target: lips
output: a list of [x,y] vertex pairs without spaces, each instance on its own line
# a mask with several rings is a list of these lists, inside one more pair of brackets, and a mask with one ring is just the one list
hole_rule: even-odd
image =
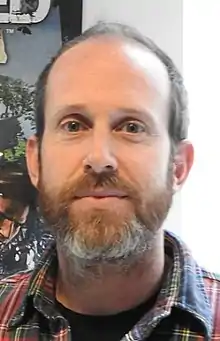
[[118,198],[125,198],[128,196],[123,192],[115,190],[95,190],[93,191],[87,191],[79,193],[75,196],[76,199],[87,198],[89,197],[94,198],[100,199],[105,198],[115,197]]

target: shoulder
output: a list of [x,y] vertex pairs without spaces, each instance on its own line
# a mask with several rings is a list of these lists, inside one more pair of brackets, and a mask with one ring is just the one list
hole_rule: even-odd
[[31,272],[27,272],[21,273],[4,278],[0,280],[0,325],[7,324],[16,312],[17,310],[22,304],[27,294],[31,276]]
[[202,269],[203,278],[204,282],[204,287],[206,294],[208,298],[212,313],[213,329],[214,327],[213,334],[215,337],[217,336],[220,337],[220,275],[216,273],[210,272],[204,269]]
[[205,270],[207,269],[202,268],[202,274],[204,281],[205,288],[207,292],[218,291],[220,295],[220,274],[219,274],[212,272]]
[[[208,271],[207,270],[202,268],[202,274],[204,282],[204,285],[206,292],[210,298],[211,299],[213,300],[214,298],[220,300],[220,274]],[[213,294],[213,293],[215,293],[214,297]]]

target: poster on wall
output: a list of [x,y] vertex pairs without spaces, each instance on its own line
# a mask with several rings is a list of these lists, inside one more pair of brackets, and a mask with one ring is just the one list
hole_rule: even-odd
[[27,172],[25,158],[25,146],[27,138],[35,132],[34,111],[35,85],[40,72],[60,48],[63,41],[67,41],[80,34],[82,19],[82,0],[0,0],[0,277],[7,276],[19,271],[28,271],[33,269],[38,259],[48,244],[53,238],[43,221],[38,211],[37,200],[37,193],[31,184]]

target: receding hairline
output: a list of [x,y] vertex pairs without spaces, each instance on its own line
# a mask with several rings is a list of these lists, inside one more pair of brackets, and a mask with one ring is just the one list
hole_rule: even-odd
[[188,133],[189,122],[188,103],[188,98],[186,89],[184,85],[183,78],[175,64],[166,52],[161,49],[155,42],[148,37],[144,35],[134,27],[116,22],[106,22],[100,21],[69,42],[65,42],[64,44],[42,71],[36,84],[36,96],[35,105],[36,109],[35,113],[36,125],[36,135],[41,141],[44,131],[44,120],[46,93],[46,89],[51,70],[53,70],[53,67],[59,59],[65,52],[82,43],[91,39],[96,39],[101,37],[105,38],[110,37],[120,39],[123,41],[129,41],[152,53],[166,68],[171,86],[170,107],[170,114],[169,133],[174,144],[186,138]]
[[97,43],[99,42],[108,44],[115,43],[119,45],[122,44],[130,44],[130,46],[135,46],[155,57],[155,58],[158,62],[164,69],[167,75],[167,79],[170,84],[170,82],[169,75],[166,66],[156,53],[149,48],[149,47],[145,45],[141,42],[135,40],[135,39],[124,36],[117,33],[113,33],[109,32],[110,33],[102,33],[92,36],[88,37],[83,40],[79,40],[79,42],[77,39],[70,42],[70,44],[67,43],[60,51],[54,61],[49,70],[47,78],[47,81],[45,85],[46,89],[50,78],[51,74],[59,61],[68,53],[74,49],[80,48],[80,46],[88,44]]

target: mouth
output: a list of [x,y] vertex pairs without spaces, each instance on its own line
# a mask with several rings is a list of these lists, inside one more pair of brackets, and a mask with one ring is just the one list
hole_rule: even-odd
[[126,194],[126,193],[120,191],[114,190],[95,190],[93,191],[88,191],[80,193],[76,193],[78,194],[74,197],[77,199],[88,198],[100,199],[109,198],[115,198],[124,199],[128,197]]

